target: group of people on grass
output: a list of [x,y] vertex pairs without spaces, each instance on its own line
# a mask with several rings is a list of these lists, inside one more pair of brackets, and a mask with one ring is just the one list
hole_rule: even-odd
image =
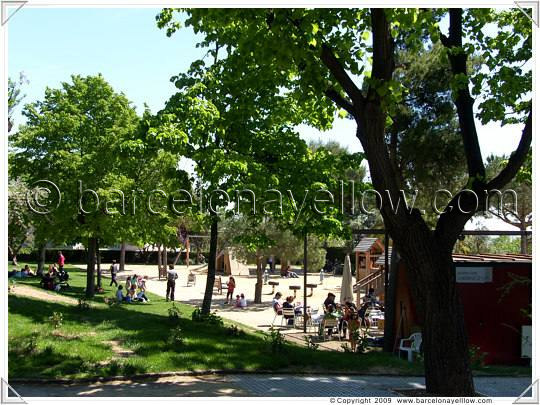
[[[236,287],[236,282],[233,276],[230,276],[228,281],[226,285],[227,285],[227,289],[226,302],[227,305],[232,305],[233,303],[233,299],[234,291]],[[238,295],[236,295],[236,299],[234,302],[234,307],[241,308],[246,308],[247,306],[247,301],[244,294],[242,293]]]
[[64,268],[65,262],[65,258],[61,251],[59,250],[57,262],[50,265],[49,264],[48,271],[44,273],[43,270],[38,269],[35,273],[28,264],[21,270],[14,268],[12,271],[8,272],[8,278],[18,278],[41,277],[40,286],[45,289],[55,291],[59,291],[64,287],[68,287],[67,282],[69,278],[69,274]]
[[124,288],[122,285],[118,285],[116,295],[116,299],[118,303],[127,302],[125,303],[140,302],[149,302],[149,300],[145,293],[146,291],[146,281],[148,278],[148,276],[138,276],[135,274],[132,276],[126,278],[125,289],[126,293],[124,295]]

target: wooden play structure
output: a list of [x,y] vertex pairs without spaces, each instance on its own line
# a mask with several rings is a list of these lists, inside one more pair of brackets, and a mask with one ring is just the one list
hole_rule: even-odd
[[238,261],[235,256],[233,249],[225,248],[217,255],[216,260],[216,272],[228,276],[249,275],[249,271],[248,266]]
[[[373,288],[380,301],[384,301],[385,285],[384,256],[384,244],[377,238],[373,238],[363,237],[353,250],[355,255],[356,273],[356,282],[355,286],[356,296],[356,304],[360,307],[361,301],[362,293],[367,294],[370,288]],[[380,265],[381,257],[383,265]]]

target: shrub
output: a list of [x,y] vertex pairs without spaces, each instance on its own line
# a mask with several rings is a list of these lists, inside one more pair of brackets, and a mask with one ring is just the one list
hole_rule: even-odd
[[39,333],[35,331],[33,333],[29,335],[27,339],[23,339],[20,343],[20,352],[23,354],[31,354],[35,352],[37,348],[38,341],[38,337]]
[[178,326],[176,327],[171,329],[169,336],[167,340],[167,344],[174,350],[178,350],[183,347],[185,343],[182,329]]
[[269,332],[266,336],[265,334],[265,339],[270,345],[272,353],[277,353],[283,351],[285,347],[285,339],[283,335],[279,330],[280,329],[274,329],[274,327],[271,327]]
[[52,326],[56,329],[62,326],[63,320],[63,314],[60,312],[53,312],[53,313],[48,319]]
[[223,326],[224,324],[223,319],[214,312],[212,312],[208,314],[203,314],[201,309],[200,308],[196,308],[192,313],[192,321],[197,322],[202,322],[217,326]]
[[305,336],[304,339],[306,343],[307,348],[315,351],[318,350],[319,346],[319,344],[315,343],[312,336]]
[[236,337],[240,337],[245,335],[245,332],[241,329],[236,326],[236,325],[232,325],[226,328],[226,334],[229,336]]
[[481,368],[485,366],[485,360],[487,353],[481,351],[480,347],[479,346],[471,345],[469,348],[469,354],[472,368]]
[[85,311],[90,309],[90,305],[86,299],[84,298],[79,298],[78,300],[77,309],[81,311]]
[[171,307],[168,310],[168,317],[170,321],[176,322],[180,319],[181,315],[181,313],[178,307],[173,303]]

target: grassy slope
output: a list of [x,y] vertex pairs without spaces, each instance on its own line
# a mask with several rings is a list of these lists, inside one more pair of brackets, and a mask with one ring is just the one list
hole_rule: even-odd
[[[240,370],[296,370],[301,371],[322,370],[366,372],[374,371],[407,374],[418,374],[422,372],[421,364],[410,365],[405,361],[384,353],[373,353],[362,355],[346,353],[315,351],[302,347],[288,344],[283,352],[273,354],[262,333],[246,329],[246,334],[237,338],[227,333],[227,328],[191,321],[192,306],[178,304],[182,317],[179,322],[186,343],[179,351],[165,342],[174,324],[168,318],[168,309],[172,306],[162,298],[149,293],[150,304],[124,304],[110,308],[102,302],[104,296],[113,297],[114,289],[105,283],[105,294],[99,295],[91,302],[91,310],[81,311],[77,306],[28,298],[11,294],[9,298],[9,378],[76,378],[93,376],[130,375],[148,372],[219,369]],[[61,294],[75,298],[83,296],[85,281],[85,272],[69,267],[71,289]],[[53,312],[63,313],[63,325],[55,331],[48,321]],[[126,357],[119,357],[108,342],[117,341],[122,348],[134,351]],[[38,280],[24,280],[16,283],[37,286]],[[32,335],[37,343],[36,348],[32,347]]]

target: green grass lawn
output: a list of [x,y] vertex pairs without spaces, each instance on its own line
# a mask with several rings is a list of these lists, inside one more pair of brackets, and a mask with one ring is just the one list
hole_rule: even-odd
[[[411,364],[392,355],[380,352],[361,354],[323,351],[286,343],[281,351],[275,352],[263,333],[239,325],[243,332],[239,337],[231,332],[232,322],[225,321],[223,326],[191,321],[193,306],[176,303],[182,315],[178,321],[170,320],[168,314],[172,304],[149,292],[150,303],[121,304],[110,307],[104,303],[104,297],[114,297],[115,287],[108,287],[108,280],[104,279],[105,294],[97,294],[94,299],[89,301],[90,309],[80,310],[76,303],[69,304],[9,294],[9,378],[66,378],[73,379],[99,376],[132,375],[157,372],[217,369],[221,370],[328,371],[341,371],[365,373],[394,373],[404,375],[423,374],[422,362]],[[83,297],[86,275],[84,271],[67,266],[70,276],[70,289],[58,294],[76,299]],[[483,368],[482,373],[495,374],[530,374],[530,368]],[[184,344],[179,346],[168,342],[172,328],[181,327]],[[21,285],[38,288],[38,279],[16,280],[15,289]],[[62,325],[55,329],[49,319],[54,312],[61,313],[63,317]],[[121,355],[118,350],[128,351]]]
[[[150,304],[123,304],[110,307],[104,303],[104,296],[113,297],[115,288],[105,283],[105,293],[98,295],[90,302],[90,310],[81,310],[74,304],[52,302],[9,294],[9,378],[77,378],[95,376],[128,375],[153,372],[218,369],[223,370],[295,370],[302,371],[325,370],[366,372],[377,371],[416,374],[423,372],[420,364],[410,365],[405,361],[384,353],[359,354],[317,351],[287,343],[282,351],[273,353],[263,333],[244,328],[241,337],[230,333],[231,322],[225,322],[224,327],[191,321],[192,306],[176,303],[181,313],[180,321],[169,320],[168,311],[172,304],[153,294],[149,294]],[[84,294],[85,272],[69,266],[71,288],[60,294],[79,299]],[[166,342],[176,324],[181,327],[184,344],[178,347]],[[48,319],[55,312],[63,313],[63,324],[56,330]],[[118,347],[132,352],[123,357],[113,351],[110,341],[115,341]],[[23,281],[17,281],[15,288],[19,285],[29,285],[38,288],[38,279],[28,279]]]

